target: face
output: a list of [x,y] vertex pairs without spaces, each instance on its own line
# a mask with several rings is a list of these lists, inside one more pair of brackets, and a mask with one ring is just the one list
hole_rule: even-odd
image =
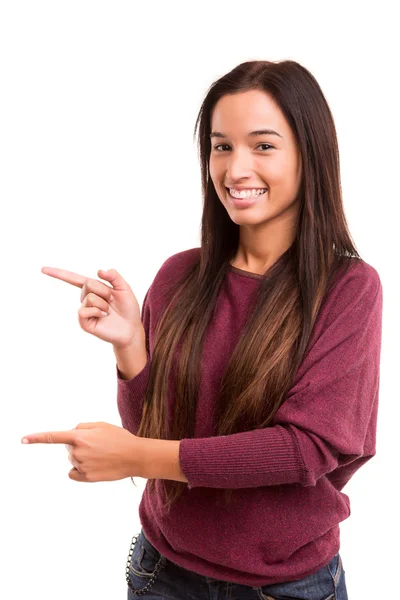
[[[261,90],[252,90],[223,96],[214,107],[211,123],[211,150],[209,166],[211,178],[218,196],[233,221],[240,225],[259,227],[265,224],[285,221],[285,228],[295,221],[299,205],[297,195],[301,180],[301,157],[292,131],[282,112],[271,96]],[[266,129],[276,132],[251,134]],[[252,189],[258,190],[248,196]]]

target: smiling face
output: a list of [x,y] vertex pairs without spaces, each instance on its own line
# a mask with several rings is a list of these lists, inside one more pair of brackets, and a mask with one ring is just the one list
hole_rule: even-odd
[[[260,90],[249,91],[226,95],[221,98],[214,107],[211,122],[211,150],[209,162],[210,175],[219,198],[232,220],[237,224],[252,229],[277,228],[287,232],[293,229],[299,206],[297,195],[301,180],[301,159],[294,135],[283,113],[270,95]],[[245,190],[256,189],[255,197],[243,198]],[[233,197],[227,188],[235,188],[238,199]]]

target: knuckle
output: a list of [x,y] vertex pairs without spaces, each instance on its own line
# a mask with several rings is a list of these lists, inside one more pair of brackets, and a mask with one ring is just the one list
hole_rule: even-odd
[[87,293],[93,289],[93,279],[88,278],[88,279],[85,280],[83,285],[82,288],[82,293],[86,295]]
[[80,325],[82,326],[86,324],[87,322],[87,316],[85,313],[86,308],[81,308],[78,312],[78,320]]
[[87,294],[87,287],[86,280],[82,287],[81,293],[80,296],[81,303]]
[[82,445],[83,439],[82,434],[81,436],[80,430],[76,430],[75,428],[74,433],[74,444],[76,448],[78,448]]
[[71,463],[72,461],[74,465],[81,465],[83,461],[82,460],[79,456],[77,456],[76,452],[75,452],[70,455],[71,457]]

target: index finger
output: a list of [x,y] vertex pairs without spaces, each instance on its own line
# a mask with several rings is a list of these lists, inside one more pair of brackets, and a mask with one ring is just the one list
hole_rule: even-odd
[[52,277],[59,279],[77,287],[82,288],[85,282],[88,278],[73,272],[68,271],[66,270],[49,267],[42,267],[41,272]]
[[[26,435],[21,440],[22,443],[35,443],[58,444],[62,443],[72,445],[75,441],[76,432],[72,431],[58,431],[54,432],[44,432]],[[22,441],[27,439],[27,442]]]

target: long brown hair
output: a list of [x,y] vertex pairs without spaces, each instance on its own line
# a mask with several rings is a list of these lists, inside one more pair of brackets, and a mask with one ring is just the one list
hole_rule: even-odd
[[[211,85],[201,106],[194,129],[194,137],[198,133],[198,149],[201,166],[203,205],[200,256],[170,289],[165,310],[158,323],[143,411],[138,436],[174,440],[193,437],[202,351],[204,336],[230,263],[237,251],[239,239],[239,226],[232,221],[218,197],[209,173],[211,119],[213,108],[223,95],[255,89],[269,93],[283,112],[294,134],[301,153],[302,177],[299,188],[300,200],[295,240],[261,279],[248,319],[223,375],[216,407],[216,435],[226,435],[270,426],[275,414],[292,386],[295,374],[303,359],[321,303],[340,268],[349,265],[352,258],[361,260],[349,233],[342,202],[339,155],[335,126],[329,106],[316,80],[310,72],[294,60],[276,61],[251,61],[242,63]],[[161,479],[167,511],[181,495],[187,483]],[[175,407],[173,415],[168,415],[168,382],[172,373],[175,381]],[[222,494],[226,502],[230,502],[233,490],[224,489]],[[157,480],[148,480],[149,490],[153,490]]]

